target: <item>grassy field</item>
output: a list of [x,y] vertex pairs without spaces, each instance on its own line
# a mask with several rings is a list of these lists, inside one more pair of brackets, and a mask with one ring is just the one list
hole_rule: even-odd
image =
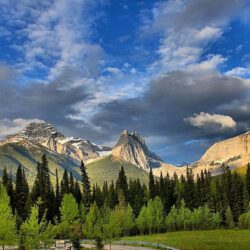
[[193,231],[175,232],[145,236],[138,236],[125,238],[125,240],[150,242],[166,244],[167,245],[178,248],[181,250],[250,250],[250,230],[212,230],[208,231]]
[[122,162],[116,159],[109,155],[97,161],[90,163],[86,165],[89,176],[92,184],[95,183],[102,185],[105,180],[109,183],[116,180],[118,176],[118,175],[122,165],[123,166],[128,180],[131,178],[131,179],[135,179],[139,178],[142,184],[143,183],[148,183],[148,173],[145,171],[131,164],[126,162]]

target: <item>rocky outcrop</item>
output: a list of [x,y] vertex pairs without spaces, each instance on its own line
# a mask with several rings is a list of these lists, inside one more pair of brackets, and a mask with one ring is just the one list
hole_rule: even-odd
[[231,170],[232,169],[246,165],[250,160],[250,132],[225,140],[216,143],[209,148],[201,158],[200,160],[193,164],[193,169],[196,171],[203,169],[209,170],[213,175],[217,175],[223,172],[224,166],[228,166]]
[[144,140],[138,133],[134,132],[130,133],[126,130],[124,130],[121,134],[119,139],[112,151],[112,155],[124,161],[126,161],[143,169],[149,171],[150,167],[155,168],[160,167],[162,160],[155,154],[150,151],[149,150],[146,145]]

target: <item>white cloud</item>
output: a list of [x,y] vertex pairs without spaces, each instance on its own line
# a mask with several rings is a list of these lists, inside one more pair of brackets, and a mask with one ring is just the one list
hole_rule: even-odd
[[[98,70],[98,66],[101,62],[103,50],[98,44],[94,44],[90,40],[92,33],[92,24],[99,14],[92,13],[95,8],[101,1],[92,2],[87,0],[75,0],[69,1],[65,0],[57,1],[45,1],[40,2],[38,1],[23,1],[16,3],[13,7],[13,3],[9,2],[4,3],[0,2],[3,6],[2,18],[9,25],[14,27],[15,37],[12,47],[21,48],[22,55],[21,62],[17,65],[22,73],[26,73],[31,71],[42,70],[50,81],[56,78],[65,67],[76,68],[86,75],[92,76],[97,74]],[[18,41],[17,45],[14,41]]]
[[104,72],[107,72],[115,75],[119,75],[123,73],[122,72],[120,69],[113,67],[108,67],[104,69]]
[[226,72],[226,75],[232,76],[245,77],[250,77],[250,68],[239,67],[235,67],[237,68],[234,68]]
[[237,124],[236,123],[232,117],[225,115],[215,114],[211,114],[203,112],[199,113],[201,114],[195,114],[192,116],[184,119],[184,121],[190,124],[195,127],[204,128],[215,126],[219,126],[219,129],[223,130],[230,129],[235,129]]
[[20,132],[28,123],[33,122],[43,122],[42,120],[38,119],[25,119],[19,118],[11,120],[6,118],[7,119],[1,119],[0,122],[0,137],[5,137],[5,136],[14,134]]

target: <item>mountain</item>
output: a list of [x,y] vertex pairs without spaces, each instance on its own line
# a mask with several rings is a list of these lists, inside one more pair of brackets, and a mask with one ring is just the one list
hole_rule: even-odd
[[111,182],[112,180],[116,180],[121,166],[123,165],[128,177],[129,178],[140,179],[143,183],[147,183],[148,173],[131,162],[121,158],[121,159],[112,154],[112,148],[95,144],[85,139],[65,136],[52,125],[44,122],[34,122],[29,124],[19,133],[7,136],[6,138],[0,141],[0,174],[4,167],[14,174],[19,164],[25,167],[26,174],[30,183],[34,181],[36,174],[36,163],[41,160],[42,155],[46,154],[48,158],[52,181],[55,181],[55,173],[57,168],[60,178],[61,178],[65,168],[68,172],[72,172],[76,179],[80,179],[79,165],[81,160],[85,162],[90,179],[92,183],[96,182],[100,184],[105,181]]
[[79,161],[84,161],[98,157],[102,155],[111,150],[111,148],[94,144],[87,140],[80,138],[70,137],[66,137],[54,127],[50,124],[43,122],[32,122],[26,126],[24,130],[19,133],[15,135],[9,136],[5,139],[0,142],[0,146],[10,142],[18,142],[26,140],[32,143],[39,144],[54,152],[68,156],[73,159]]
[[205,153],[200,160],[193,164],[193,168],[195,171],[199,171],[202,169],[206,169],[210,171],[213,175],[217,175],[222,173],[225,166],[227,166],[231,169],[241,168],[250,162],[250,132],[225,140],[216,143],[211,146]]
[[[123,165],[127,174],[128,178],[140,179],[145,184],[148,180],[148,173],[151,167],[155,176],[160,176],[161,172],[164,176],[168,173],[171,177],[175,173],[179,176],[186,174],[186,168],[174,166],[165,162],[158,156],[148,149],[145,141],[138,133],[125,130],[121,133],[116,144],[113,148],[105,146],[98,145],[86,139],[71,137],[67,137],[50,124],[43,122],[34,122],[29,124],[21,131],[14,135],[10,135],[0,141],[0,174],[4,167],[15,174],[18,164],[24,165],[28,179],[32,183],[36,174],[36,163],[41,160],[42,155],[46,153],[53,182],[55,179],[55,171],[58,170],[60,179],[65,169],[69,172],[72,172],[76,179],[80,179],[80,173],[79,169],[80,161],[84,161],[86,165],[92,183],[101,183],[105,181],[111,182],[116,179],[121,166]],[[189,165],[193,172],[194,176],[207,168],[213,175],[221,174],[225,165],[233,169],[242,167],[250,161],[250,132],[233,138],[218,142],[211,146],[197,162]]]
[[131,163],[147,171],[149,171],[150,167],[152,168],[156,168],[160,166],[163,161],[160,158],[160,157],[155,154],[148,149],[145,143],[145,141],[138,133],[134,132],[130,133],[126,130],[124,130],[121,134],[119,139],[112,151],[112,155],[120,159]]

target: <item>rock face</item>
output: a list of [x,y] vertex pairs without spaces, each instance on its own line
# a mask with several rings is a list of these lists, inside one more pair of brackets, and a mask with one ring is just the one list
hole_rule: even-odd
[[144,140],[138,133],[134,132],[130,133],[126,130],[124,130],[121,134],[119,139],[112,151],[112,155],[120,159],[131,163],[143,169],[149,171],[150,167],[155,168],[160,167],[161,163],[162,165],[162,160],[155,154],[150,151],[149,150],[146,145]]
[[12,142],[19,142],[25,140],[37,144],[41,145],[55,153],[62,154],[67,156],[77,161],[86,161],[90,159],[96,158],[107,153],[111,151],[111,148],[94,144],[87,140],[80,138],[70,137],[66,137],[54,127],[50,124],[43,122],[34,122],[27,125],[25,129],[18,134],[11,136],[6,137],[4,140],[0,141],[0,146]]
[[225,140],[216,143],[209,148],[201,158],[199,161],[194,164],[194,170],[203,169],[207,169],[214,175],[220,174],[223,170],[223,166],[227,165],[228,167],[232,169],[243,166],[249,162],[250,162],[250,132]]

